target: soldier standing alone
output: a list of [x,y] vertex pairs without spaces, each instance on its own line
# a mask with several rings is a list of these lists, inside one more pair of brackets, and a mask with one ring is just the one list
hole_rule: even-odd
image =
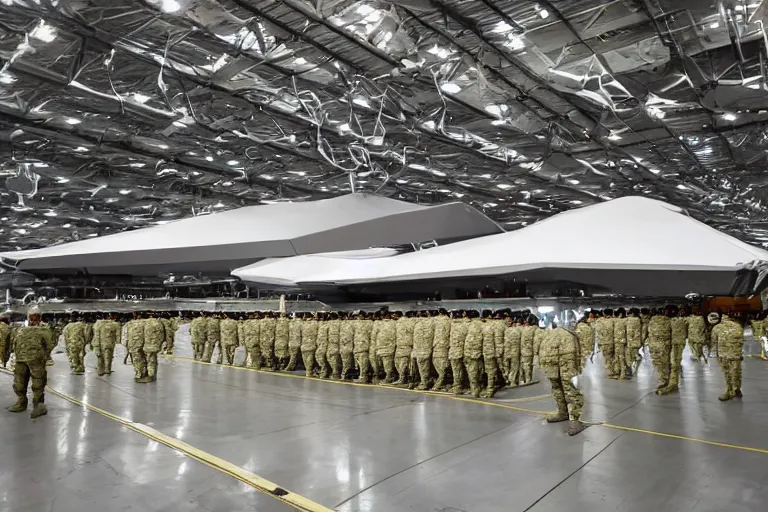
[[20,328],[14,332],[12,341],[14,348],[16,360],[14,371],[13,389],[17,397],[17,402],[7,410],[11,412],[23,412],[28,408],[27,389],[30,380],[32,381],[33,407],[31,414],[32,419],[47,414],[47,409],[44,403],[44,391],[47,379],[46,357],[51,350],[52,336],[50,329],[40,325],[41,319],[41,313],[35,308],[31,308],[28,312],[28,326]]

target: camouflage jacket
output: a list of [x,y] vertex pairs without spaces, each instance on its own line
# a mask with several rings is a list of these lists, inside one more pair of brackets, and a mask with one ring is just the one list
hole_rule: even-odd
[[64,328],[65,342],[68,348],[84,347],[86,343],[85,340],[85,322],[74,322],[69,324]]
[[355,320],[354,342],[353,351],[356,354],[369,352],[374,322],[370,320]]
[[319,322],[314,320],[303,320],[301,327],[301,343],[300,347],[302,351],[312,350],[316,350],[317,346],[317,342]]
[[675,317],[670,319],[671,327],[671,340],[673,344],[680,346],[684,346],[688,335],[688,323],[687,318],[683,317]]
[[238,323],[235,319],[225,318],[220,323],[220,338],[222,346],[237,346],[239,343]]
[[641,347],[643,343],[642,328],[642,323],[640,318],[636,316],[629,316],[626,320],[627,345],[632,348],[637,348]]
[[449,339],[449,348],[448,357],[451,359],[462,359],[464,354],[464,346],[468,331],[469,323],[467,319],[453,319],[451,322],[451,327]]
[[540,348],[539,357],[539,362],[542,368],[563,367],[563,365],[573,365],[574,368],[578,369],[580,356],[580,348],[577,335],[566,329],[559,327],[548,332],[544,339]]
[[44,325],[21,327],[13,332],[12,343],[17,362],[29,363],[34,362],[42,363],[53,348],[52,343],[52,330]]
[[389,356],[394,356],[396,348],[396,329],[395,322],[391,320],[386,319],[381,321],[375,342],[376,346],[376,355],[380,357]]
[[598,346],[602,347],[613,346],[614,344],[614,318],[606,317],[601,317],[594,322],[594,326],[597,338]]
[[539,329],[537,326],[531,326],[527,325],[522,327],[521,340],[521,357],[533,357],[534,353],[534,340],[536,331]]
[[255,348],[259,347],[260,333],[260,320],[252,318],[244,321],[243,331],[244,337],[242,341],[244,346],[248,349],[252,350]]
[[659,345],[669,345],[671,342],[671,323],[669,317],[662,315],[655,315],[650,318],[648,326],[649,336],[649,346]]
[[432,348],[434,341],[434,323],[432,318],[419,318],[414,325],[413,336],[413,348],[412,357],[421,358],[429,358],[432,354]]
[[113,348],[121,342],[121,337],[122,327],[118,322],[111,320],[103,320],[94,328],[96,332],[94,335],[95,339],[98,336],[100,346],[103,348]]
[[706,321],[704,317],[700,315],[692,315],[688,317],[688,339],[690,343],[699,344],[706,344],[706,332],[707,330]]
[[482,339],[482,353],[485,360],[489,361],[497,357],[495,340],[496,336],[496,327],[493,320],[488,320],[483,322]]
[[627,318],[620,318],[614,318],[614,343],[617,345],[627,345],[628,341],[627,330]]
[[220,340],[220,318],[211,317],[206,319],[206,338],[208,343],[218,343]]
[[712,330],[712,342],[717,344],[719,357],[720,359],[729,360],[740,360],[743,356],[744,335],[742,326],[724,314],[720,323],[714,326]]
[[149,318],[144,320],[144,341],[143,350],[148,353],[152,353],[159,352],[165,339],[165,329],[163,324],[159,318]]
[[576,332],[579,339],[580,349],[582,356],[589,356],[594,350],[595,337],[594,330],[587,322],[579,322],[576,326]]
[[396,346],[395,357],[411,357],[413,351],[414,341],[414,332],[415,324],[421,319],[416,319],[404,317],[396,321]]
[[133,352],[141,350],[144,344],[144,320],[138,319],[140,320],[131,320],[126,325],[126,344],[129,352]]
[[478,319],[473,319],[469,321],[467,333],[464,343],[464,357],[470,359],[480,359],[482,355],[484,323]]
[[354,345],[355,325],[356,321],[352,320],[345,320],[341,322],[340,333],[340,352],[346,354],[353,353]]
[[449,347],[450,347],[449,342],[451,327],[451,321],[449,317],[445,315],[439,315],[433,319],[434,332],[432,353],[433,351],[433,358],[448,359]]
[[206,327],[207,317],[200,316],[193,319],[190,325],[190,335],[192,339],[192,343],[199,344],[204,343],[207,337],[207,325]]
[[504,354],[505,358],[519,358],[520,352],[520,347],[522,331],[522,326],[510,326],[505,329],[504,338]]
[[295,318],[289,320],[289,330],[288,347],[290,348],[297,349],[301,347],[302,333],[302,320]]

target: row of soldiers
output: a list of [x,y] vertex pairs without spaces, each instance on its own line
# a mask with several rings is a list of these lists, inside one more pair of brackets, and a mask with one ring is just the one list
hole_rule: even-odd
[[526,311],[513,314],[510,310],[490,311],[447,311],[443,309],[428,311],[298,313],[291,319],[286,314],[268,312],[252,313],[247,319],[239,320],[228,315],[202,313],[191,321],[190,330],[195,359],[210,363],[214,352],[218,349],[218,362],[233,365],[236,346],[243,345],[247,354],[243,365],[258,369],[292,371],[302,364],[307,376],[317,375],[325,379],[351,379],[357,375],[357,382],[407,386],[463,394],[468,386],[472,396],[491,397],[503,385],[515,386],[532,383],[534,358],[546,332],[538,326],[540,320]]
[[177,316],[173,316],[169,313],[138,312],[131,315],[103,314],[91,315],[81,315],[76,313],[62,320],[65,324],[62,330],[72,373],[76,375],[84,375],[84,359],[87,346],[97,355],[97,372],[99,376],[112,374],[112,363],[115,346],[124,341],[126,348],[125,363],[130,356],[135,372],[135,382],[146,383],[157,380],[157,355],[162,351],[170,355],[173,351],[175,335],[182,320]]
[[[741,384],[741,361],[743,357],[744,332],[743,327],[746,317],[734,317],[717,312],[710,313],[706,318],[701,314],[684,307],[669,305],[663,308],[619,310],[608,309],[591,312],[577,323],[576,330],[578,334],[583,354],[588,354],[596,339],[598,350],[603,353],[606,375],[613,379],[627,379],[636,371],[642,358],[642,347],[648,346],[653,366],[656,370],[658,382],[656,394],[665,395],[678,390],[682,369],[682,357],[687,342],[694,362],[706,361],[705,348],[709,356],[715,349],[726,380],[726,392],[718,398],[723,401],[742,397]],[[755,338],[762,338],[765,316],[761,314],[753,317],[752,322]]]

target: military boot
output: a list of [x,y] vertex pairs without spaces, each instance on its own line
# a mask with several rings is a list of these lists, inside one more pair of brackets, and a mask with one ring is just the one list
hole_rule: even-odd
[[101,376],[105,375],[104,360],[100,358],[98,362],[97,371],[97,376]]
[[8,411],[14,413],[23,412],[27,409],[28,405],[28,401],[26,397],[20,397],[14,405],[8,407]]
[[465,390],[460,386],[454,386],[451,388],[451,392],[456,395],[463,395],[465,394]]
[[153,381],[153,378],[148,375],[146,376],[134,379],[136,383],[149,383]]
[[54,366],[55,363],[54,362],[52,358],[48,358],[46,362],[46,366]]
[[34,419],[47,414],[47,407],[43,402],[34,404],[30,415],[31,419]]
[[590,425],[587,425],[578,420],[571,420],[569,426],[566,432],[569,436],[574,436],[585,430]]
[[735,398],[743,398],[743,395],[740,389],[736,389],[734,393]]
[[570,418],[569,417],[567,410],[563,409],[558,410],[548,414],[546,418],[547,423],[554,423],[566,421]]
[[736,397],[736,393],[730,390],[728,390],[722,395],[717,398],[721,401],[728,401]]

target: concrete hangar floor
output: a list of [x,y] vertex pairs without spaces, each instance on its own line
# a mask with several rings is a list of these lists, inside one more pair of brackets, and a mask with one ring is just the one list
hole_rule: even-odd
[[[655,381],[647,358],[635,380],[626,382],[603,379],[599,359],[589,365],[581,382],[586,397],[585,418],[600,423],[571,439],[562,424],[546,425],[540,412],[554,409],[547,383],[501,392],[492,402],[381,387],[336,383],[193,362],[186,330],[177,337],[177,357],[162,359],[156,384],[134,385],[132,367],[122,365],[122,349],[117,351],[114,375],[97,377],[94,354],[88,353],[86,376],[71,376],[64,353],[55,354],[56,365],[49,368],[48,415],[33,421],[25,414],[0,413],[0,511],[22,512],[99,510],[118,511],[279,511],[298,510],[460,512],[530,511],[765,511],[768,493],[768,363],[751,358],[744,362],[744,399],[721,404],[717,399],[722,387],[720,367],[713,360],[708,367],[684,360],[684,377],[679,394],[654,396]],[[10,374],[0,372],[0,398],[5,405],[14,402]]]

